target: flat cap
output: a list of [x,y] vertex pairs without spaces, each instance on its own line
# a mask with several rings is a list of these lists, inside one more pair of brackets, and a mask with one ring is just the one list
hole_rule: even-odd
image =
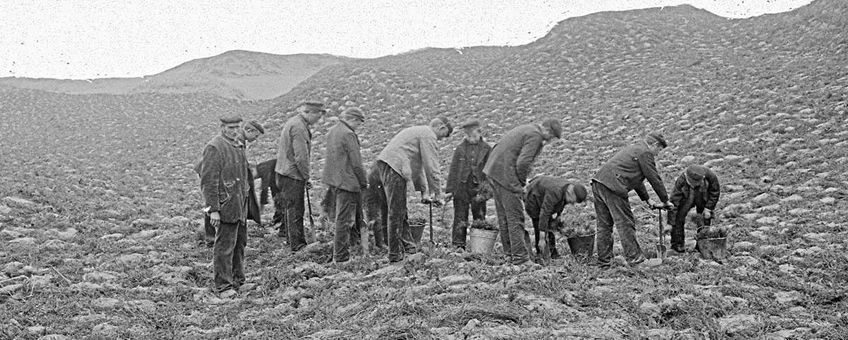
[[251,126],[255,129],[261,133],[259,134],[264,134],[265,132],[264,127],[253,119],[246,124]]
[[243,121],[241,117],[235,116],[228,116],[226,117],[221,117],[220,120],[222,124],[235,124],[240,123]]
[[572,184],[575,195],[577,202],[577,203],[581,203],[585,201],[587,197],[588,193],[586,188],[583,185],[579,184]]
[[555,119],[546,119],[542,124],[542,126],[550,130],[553,136],[557,138],[561,138],[562,132],[561,122],[559,120]]
[[364,113],[358,108],[348,108],[342,112],[342,116],[349,117],[360,120],[360,121],[364,121],[365,119]]
[[323,113],[324,113],[328,112],[324,109],[324,104],[320,102],[316,101],[304,101],[297,106],[299,107],[303,107],[308,111],[315,111]]
[[661,147],[666,148],[668,145],[666,140],[662,134],[657,132],[653,132],[648,135],[648,137],[653,139],[658,142]]
[[685,171],[686,177],[687,182],[692,186],[694,186],[700,182],[706,176],[707,170],[706,168],[700,165],[692,165],[687,167]]
[[481,126],[481,122],[479,120],[475,119],[471,119],[464,122],[460,125],[461,128],[466,129],[476,128]]

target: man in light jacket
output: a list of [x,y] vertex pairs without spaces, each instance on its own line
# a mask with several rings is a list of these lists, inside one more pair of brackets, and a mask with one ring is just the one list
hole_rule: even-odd
[[278,143],[276,171],[277,184],[280,189],[285,213],[288,245],[293,252],[301,249],[307,245],[303,226],[305,189],[311,187],[310,178],[310,162],[312,139],[310,127],[319,121],[327,111],[323,109],[323,104],[316,102],[304,102],[297,107],[297,114],[287,120],[282,129],[280,138]]
[[[362,218],[361,191],[367,189],[368,184],[364,168],[362,163],[359,139],[355,131],[365,120],[363,112],[356,108],[351,108],[344,111],[340,116],[339,122],[328,131],[326,146],[326,161],[322,176],[324,182],[332,190],[335,201],[335,230],[333,258],[334,262],[345,262],[349,260],[350,232]],[[363,230],[359,232],[367,232]]]
[[407,182],[412,181],[415,190],[420,192],[423,201],[441,204],[443,200],[440,191],[441,174],[439,166],[439,159],[437,141],[449,136],[453,129],[451,125],[447,119],[441,117],[432,120],[429,125],[415,126],[403,129],[390,140],[388,144],[377,157],[377,166],[386,195],[388,216],[388,242],[389,248],[388,257],[390,262],[397,262],[403,260],[403,253],[412,253],[417,252],[418,247],[413,240],[409,227],[405,220],[407,215]]
[[545,142],[555,138],[560,138],[562,131],[560,122],[555,119],[549,119],[539,124],[528,124],[519,126],[506,133],[491,151],[483,170],[493,188],[494,197],[503,249],[510,257],[513,264],[519,265],[529,262],[529,234],[525,232],[523,203],[524,197],[524,187],[531,171],[536,158],[540,153]]

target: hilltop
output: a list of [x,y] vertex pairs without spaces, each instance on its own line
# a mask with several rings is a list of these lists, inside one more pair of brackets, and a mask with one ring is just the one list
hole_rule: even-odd
[[273,98],[285,93],[303,80],[327,66],[345,62],[348,58],[325,55],[306,54],[282,55],[237,50],[210,57],[192,60],[160,73],[148,76],[135,78],[110,78],[86,80],[38,79],[28,78],[0,78],[0,85],[68,94],[111,94],[115,95],[145,93],[164,93],[168,94],[191,93],[207,93],[229,98],[244,100],[260,100]]

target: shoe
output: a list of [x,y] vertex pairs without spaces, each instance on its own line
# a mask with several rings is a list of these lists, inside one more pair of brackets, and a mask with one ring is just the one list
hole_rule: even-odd
[[551,259],[560,259],[561,257],[559,253],[555,250],[551,252]]

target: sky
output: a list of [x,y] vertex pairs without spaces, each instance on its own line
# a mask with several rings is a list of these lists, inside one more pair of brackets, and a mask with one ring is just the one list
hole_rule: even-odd
[[394,0],[288,0],[282,1],[236,0],[28,0],[1,0],[0,9],[0,77],[19,77],[81,79],[112,77],[136,77],[158,73],[193,59],[207,57],[238,49],[279,54],[322,53],[352,57],[367,58],[396,54],[427,47],[463,47],[485,45],[520,45],[529,43],[543,36],[557,23],[567,18],[598,12],[690,4],[727,18],[740,18],[787,11],[808,4],[811,0],[482,0],[438,0],[416,1]]

